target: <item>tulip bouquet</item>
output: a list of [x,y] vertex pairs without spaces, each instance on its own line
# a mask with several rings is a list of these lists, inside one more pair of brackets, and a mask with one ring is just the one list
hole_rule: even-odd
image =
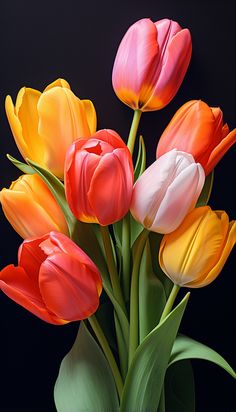
[[214,211],[207,205],[213,182],[213,169],[224,154],[236,140],[236,129],[230,132],[220,108],[212,108],[202,101],[193,100],[186,103],[178,110],[157,143],[156,160],[146,169],[146,151],[143,136],[135,143],[142,112],[163,109],[177,93],[188,67],[191,56],[191,37],[188,29],[182,29],[177,22],[165,19],[153,23],[150,19],[143,19],[130,26],[120,45],[114,63],[112,78],[114,90],[120,100],[135,111],[127,143],[113,130],[96,130],[96,111],[91,101],[77,98],[65,80],[57,79],[42,92],[29,88],[21,88],[14,105],[9,95],[6,100],[6,112],[15,141],[26,163],[7,156],[24,174],[7,189],[2,189],[0,199],[5,216],[24,240],[18,251],[18,266],[10,265],[0,271],[0,288],[6,295],[44,321],[57,325],[80,320],[78,335],[72,349],[63,359],[55,386],[55,404],[58,412],[98,411],[105,412],[193,412],[195,408],[193,375],[190,358],[199,358],[215,362],[235,378],[235,373],[227,362],[212,349],[179,333],[179,327],[190,295],[189,291],[176,305],[175,300],[180,287],[197,288],[208,285],[219,275],[236,241],[236,222],[229,219],[225,211]]

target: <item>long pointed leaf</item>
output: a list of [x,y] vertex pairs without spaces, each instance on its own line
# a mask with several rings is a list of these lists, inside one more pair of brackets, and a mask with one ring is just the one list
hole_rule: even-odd
[[169,365],[171,365],[176,362],[181,360],[188,359],[201,359],[209,361],[221,367],[233,377],[236,378],[236,373],[224,358],[215,351],[207,346],[188,337],[183,335],[179,335],[176,339],[173,347]]
[[118,412],[119,406],[117,393],[113,377],[110,368],[104,355],[100,348],[85,326],[83,322],[81,322],[79,331],[75,342],[71,350],[62,361],[58,377],[55,385],[54,396],[56,407],[58,412],[68,412],[91,411],[102,412],[106,411],[113,412]]
[[189,297],[189,292],[179,305],[168,315],[166,319],[162,322],[146,337],[138,348],[136,352],[126,379],[124,387],[124,391],[121,404],[121,412],[156,412],[159,404],[165,375],[174,341]]

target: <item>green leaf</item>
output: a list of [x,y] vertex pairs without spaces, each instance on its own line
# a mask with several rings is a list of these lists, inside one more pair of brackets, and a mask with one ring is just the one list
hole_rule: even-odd
[[206,177],[205,182],[202,191],[199,197],[197,202],[196,207],[204,206],[207,205],[208,202],[210,197],[213,185],[214,177],[214,171],[213,171]]
[[159,264],[159,257],[158,259],[160,244],[162,240],[163,236],[164,235],[158,233],[150,232],[149,238],[151,255],[152,257],[153,268],[154,272],[158,278],[161,282],[164,288],[166,295],[167,299],[172,289],[173,285],[172,281],[170,280],[162,270]]
[[119,408],[119,402],[114,380],[108,363],[103,353],[98,345],[87,329],[83,322],[81,322],[78,334],[75,342],[70,352],[66,355],[61,364],[58,377],[54,389],[54,396],[56,407],[58,412],[82,412],[91,411],[102,412],[106,411],[113,412],[118,412]]
[[23,163],[24,162],[19,161],[10,155],[8,153],[6,156],[14,165],[15,166],[24,173],[27,174],[35,174],[35,171],[32,167],[27,164]]
[[236,374],[235,372],[224,358],[215,351],[207,346],[188,337],[183,335],[179,335],[176,339],[172,351],[169,366],[176,362],[181,360],[188,359],[200,359],[209,361],[221,367],[233,377],[236,378]]
[[190,361],[184,360],[173,364],[168,368],[165,379],[165,400],[166,412],[195,412],[195,391],[194,378],[192,366]]
[[148,240],[143,253],[140,266],[139,281],[139,302],[140,342],[154,329],[154,327],[158,324],[166,302],[166,297],[164,288],[161,282],[153,272],[149,241]]
[[136,181],[138,178],[144,171],[146,167],[146,150],[144,141],[142,136],[140,136],[139,139],[139,146],[137,158],[134,173],[134,180]]
[[146,337],[138,348],[130,367],[125,383],[121,406],[121,412],[156,412],[159,404],[165,375],[169,360],[172,347],[186,306],[189,296],[189,292],[177,307]]
[[27,162],[44,181],[47,185],[61,208],[63,212],[68,225],[69,230],[71,237],[74,237],[74,233],[76,229],[77,221],[70,209],[66,200],[64,186],[62,182],[54,175],[50,172],[31,160],[27,159]]

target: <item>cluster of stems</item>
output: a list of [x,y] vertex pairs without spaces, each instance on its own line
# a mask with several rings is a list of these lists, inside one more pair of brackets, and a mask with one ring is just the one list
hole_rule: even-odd
[[[139,340],[139,273],[142,256],[149,234],[148,230],[144,228],[135,243],[135,252],[132,256],[129,213],[123,218],[122,225],[122,243],[121,252],[122,258],[120,263],[121,267],[118,269],[115,248],[108,226],[100,226],[104,250],[110,281],[110,287],[108,295],[114,304],[114,300],[121,310],[117,312],[117,306],[114,305],[114,318],[119,359],[119,363],[112,351],[105,335],[95,315],[91,316],[89,320],[91,326],[102,348],[110,367],[115,381],[118,394],[121,401],[125,378],[140,343]],[[134,150],[138,128],[142,112],[139,110],[135,110],[133,119],[128,139],[127,145],[132,155]],[[180,286],[174,285],[167,301],[160,320],[161,323],[170,312],[172,308]],[[128,335],[127,332],[127,324],[128,326]]]

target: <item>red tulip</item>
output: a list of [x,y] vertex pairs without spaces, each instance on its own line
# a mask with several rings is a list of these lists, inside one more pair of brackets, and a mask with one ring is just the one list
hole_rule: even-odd
[[113,223],[119,220],[128,212],[131,200],[133,185],[133,166],[130,151],[117,133],[111,130],[101,130],[88,139],[79,139],[72,144],[67,153],[65,167],[65,186],[67,201],[74,215],[80,220],[84,222],[94,222],[105,226]]
[[101,292],[102,286],[100,275],[98,269],[87,255],[73,242],[66,236],[58,232],[52,232],[41,237],[27,240],[20,246],[18,254],[18,266],[9,265],[0,272],[0,289],[8,296],[16,302],[40,318],[47,322],[58,325],[87,318],[95,312],[99,304],[99,296]]
[[144,111],[152,111],[160,109],[167,105],[177,92],[183,80],[189,64],[192,50],[191,37],[188,29],[182,29],[177,22],[167,19],[163,19],[154,23],[149,19],[146,18],[138,21],[130,27],[122,40],[118,50],[114,64],[112,77],[113,87],[119,99],[132,108]]
[[206,175],[209,174],[226,152],[236,142],[236,128],[229,133],[229,129],[227,124],[223,124],[223,112],[218,108],[214,108],[210,107],[201,100],[194,100],[186,103],[178,110],[163,133],[158,143],[156,154],[158,158],[174,148],[192,154],[196,162],[198,162],[203,166]]

